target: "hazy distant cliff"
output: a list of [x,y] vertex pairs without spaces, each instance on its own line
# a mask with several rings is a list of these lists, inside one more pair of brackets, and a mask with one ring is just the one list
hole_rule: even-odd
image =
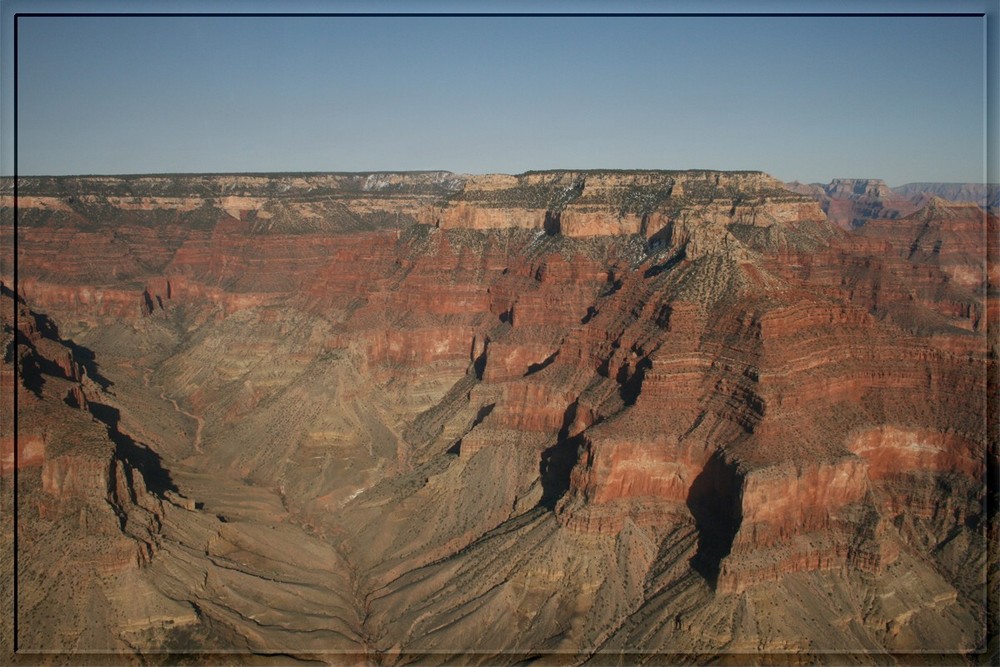
[[922,195],[931,195],[940,197],[948,200],[974,203],[995,211],[1000,204],[1000,185],[996,184],[972,183],[909,183],[892,189],[898,194],[914,200]]
[[939,197],[949,201],[973,203],[993,211],[1000,203],[1000,186],[993,184],[965,183],[912,183],[892,188],[880,179],[835,179],[828,184],[806,184],[795,182],[784,184],[788,190],[811,197],[818,202],[833,223],[846,228],[857,227],[874,218],[897,218],[911,213],[927,204],[931,197]]

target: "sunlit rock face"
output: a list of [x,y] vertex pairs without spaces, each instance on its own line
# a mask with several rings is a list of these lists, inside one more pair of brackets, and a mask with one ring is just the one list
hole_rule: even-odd
[[[978,206],[935,199],[903,205],[881,181],[838,181],[824,189],[786,186],[761,172],[665,171],[556,171],[465,177],[448,173],[136,177],[23,179],[15,218],[12,196],[3,198],[2,243],[18,253],[4,255],[4,424],[18,411],[19,431],[2,438],[4,480],[18,465],[26,551],[63,568],[67,590],[96,586],[110,600],[92,644],[142,653],[167,647],[314,654],[333,649],[388,662],[434,651],[482,650],[495,663],[564,649],[600,661],[600,652],[907,651],[968,652],[983,642],[988,531],[997,521],[984,507],[987,466],[996,460],[996,435],[986,417],[996,362],[996,265],[997,219]],[[28,582],[33,615],[63,619],[31,640],[60,652],[82,647],[65,640],[76,626]],[[68,522],[108,547],[77,577],[58,527]],[[133,584],[143,590],[140,603],[120,593]]]

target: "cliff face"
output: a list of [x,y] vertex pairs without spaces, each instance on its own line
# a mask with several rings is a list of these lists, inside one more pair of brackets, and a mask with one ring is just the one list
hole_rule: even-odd
[[573,238],[640,235],[650,238],[661,236],[665,228],[689,219],[695,209],[699,218],[755,223],[759,214],[761,226],[779,220],[817,219],[818,213],[806,199],[792,195],[776,180],[760,172],[733,173],[704,171],[680,172],[531,172],[515,177],[503,175],[474,177],[443,206],[429,209],[421,220],[444,228],[489,229],[523,228],[540,230]]
[[893,219],[905,216],[916,211],[923,203],[893,189],[880,179],[834,179],[828,184],[803,184],[796,182],[785,185],[789,190],[816,199],[832,223],[847,230],[862,226],[872,219]]
[[[735,604],[763,603],[772,587],[806,588],[833,621],[884,592],[906,599],[910,615],[881,602],[836,631],[758,618],[757,651],[795,645],[902,648],[938,607],[949,610],[927,647],[963,651],[980,641],[981,590],[985,583],[984,482],[990,446],[985,418],[987,370],[995,367],[996,341],[986,336],[987,303],[999,277],[983,260],[982,239],[998,222],[977,208],[936,201],[916,212],[890,207],[885,184],[839,181],[823,196],[850,203],[850,218],[866,220],[860,233],[833,226],[819,203],[758,172],[566,172],[463,177],[445,173],[33,180],[19,188],[17,290],[94,350],[116,379],[122,414],[138,415],[145,400],[189,421],[187,436],[179,438],[163,418],[129,421],[129,432],[160,444],[166,467],[196,464],[221,477],[279,493],[290,520],[335,538],[365,600],[349,636],[371,638],[371,651],[449,649],[489,618],[520,619],[492,650],[584,649],[634,642],[642,650],[723,650],[734,638],[709,634],[680,616],[697,607],[717,624]],[[145,497],[125,456],[100,464],[53,455],[50,432],[23,432],[18,439],[20,466],[40,466],[40,494],[78,497],[123,485],[116,497]],[[44,391],[60,390],[64,409],[80,411],[105,404],[73,355],[26,324],[24,336],[51,361]],[[524,616],[544,602],[576,610],[568,626],[557,613]],[[21,422],[34,422],[31,393],[24,393]],[[236,622],[250,646],[266,639]],[[844,598],[834,603],[815,592],[831,586]],[[6,208],[2,232],[12,241],[12,210]],[[920,587],[900,574],[912,566],[919,570]],[[171,588],[173,600],[196,595]]]
[[[121,579],[137,575],[149,562],[156,550],[164,489],[149,462],[156,456],[118,430],[114,409],[105,402],[114,399],[103,390],[88,352],[61,338],[52,320],[30,308],[0,283],[4,358],[0,373],[3,390],[2,414],[4,430],[0,443],[0,468],[5,504],[12,493],[13,476],[17,474],[17,541],[14,555],[13,526],[8,515],[3,526],[4,548],[16,558],[21,593],[16,611],[24,626],[18,637],[20,647],[55,650],[81,649],[120,650],[125,647],[114,635],[117,607],[94,608],[81,590],[94,597],[121,594]],[[82,616],[109,628],[73,640]],[[11,560],[4,559],[3,575],[8,582],[13,575]]]

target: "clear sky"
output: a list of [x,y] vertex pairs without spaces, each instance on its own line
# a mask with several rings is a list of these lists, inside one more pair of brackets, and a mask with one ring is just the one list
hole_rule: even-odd
[[[894,185],[915,181],[980,181],[984,179],[984,19],[976,17],[351,17],[20,17],[18,21],[18,173],[23,174],[402,170],[435,169],[475,173],[557,168],[761,169],[784,180],[825,181],[837,177],[878,177]],[[338,11],[338,3],[312,3],[306,11]],[[13,171],[12,151],[4,149],[1,169],[7,175]],[[210,8],[227,11],[240,7],[217,3]],[[671,11],[670,2],[644,7]],[[267,4],[272,11],[296,6]]]

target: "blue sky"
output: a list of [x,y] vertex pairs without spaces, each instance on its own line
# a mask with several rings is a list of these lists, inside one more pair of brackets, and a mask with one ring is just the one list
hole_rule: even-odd
[[[114,17],[23,17],[18,18],[18,172],[24,174],[445,169],[458,172],[509,172],[554,168],[685,168],[762,169],[784,180],[825,181],[835,177],[879,177],[894,185],[915,181],[979,181],[984,179],[984,19],[942,17],[312,17]],[[47,3],[45,7],[66,11],[90,7],[79,3]],[[313,3],[305,11],[337,11],[338,3]],[[13,171],[12,151],[3,150],[2,173]],[[230,11],[241,6],[217,2],[212,9]],[[295,5],[268,4],[267,9],[290,11]],[[582,8],[607,9],[613,5],[589,3]],[[657,3],[651,8],[669,11],[671,3]],[[5,140],[10,115],[4,106]]]

